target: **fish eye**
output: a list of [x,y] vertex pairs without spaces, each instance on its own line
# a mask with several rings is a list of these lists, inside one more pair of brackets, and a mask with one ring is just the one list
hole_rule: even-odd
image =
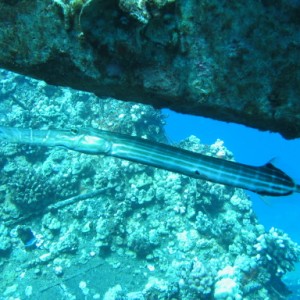
[[70,132],[75,135],[79,133],[79,130],[77,128],[73,128],[69,130],[71,131]]

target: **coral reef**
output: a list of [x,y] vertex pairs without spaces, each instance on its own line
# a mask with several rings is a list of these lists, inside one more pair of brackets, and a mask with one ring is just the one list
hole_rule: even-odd
[[[242,190],[194,179],[188,177],[110,157],[87,155],[56,148],[51,149],[0,143],[0,217],[2,221],[0,227],[0,293],[3,300],[31,298],[54,299],[125,299],[129,300],[162,299],[246,299],[283,299],[289,294],[281,279],[299,259],[300,249],[286,234],[276,229],[266,230],[258,222],[252,210],[250,201]],[[139,104],[119,102],[113,99],[99,99],[93,95],[64,88],[58,88],[18,75],[0,70],[2,92],[0,106],[1,125],[40,128],[62,128],[76,126],[90,126],[143,137],[166,143],[163,126],[165,117],[151,107]],[[212,145],[203,145],[198,138],[192,136],[177,146],[194,151],[232,160],[233,156],[219,139]]]

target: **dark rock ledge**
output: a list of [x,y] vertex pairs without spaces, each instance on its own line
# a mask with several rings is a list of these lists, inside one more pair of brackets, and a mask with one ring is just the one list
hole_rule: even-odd
[[129,100],[151,104],[156,107],[167,107],[179,112],[204,116],[220,120],[239,123],[264,130],[278,132],[288,139],[300,137],[300,2],[296,0],[259,1],[179,0],[39,0],[27,1],[3,0],[0,4],[0,67],[44,80],[49,83],[92,92],[101,97],[108,96],[123,100]]

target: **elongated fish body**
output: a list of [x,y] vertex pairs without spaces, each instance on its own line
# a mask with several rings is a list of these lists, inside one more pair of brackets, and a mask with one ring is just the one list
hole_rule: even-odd
[[8,142],[17,143],[32,144],[44,146],[60,146],[73,150],[89,154],[102,154],[132,161],[186,175],[195,178],[246,189],[262,195],[279,196],[292,194],[294,192],[300,192],[300,186],[295,183],[290,177],[270,163],[262,166],[251,166],[208,156],[177,148],[172,146],[154,142],[147,140],[102,130],[90,129],[56,130],[38,130],[4,127],[0,127],[0,139]]

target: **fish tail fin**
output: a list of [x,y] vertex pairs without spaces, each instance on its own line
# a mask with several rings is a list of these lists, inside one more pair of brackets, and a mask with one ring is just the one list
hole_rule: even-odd
[[298,193],[300,193],[300,184],[296,184],[295,188],[295,192]]

